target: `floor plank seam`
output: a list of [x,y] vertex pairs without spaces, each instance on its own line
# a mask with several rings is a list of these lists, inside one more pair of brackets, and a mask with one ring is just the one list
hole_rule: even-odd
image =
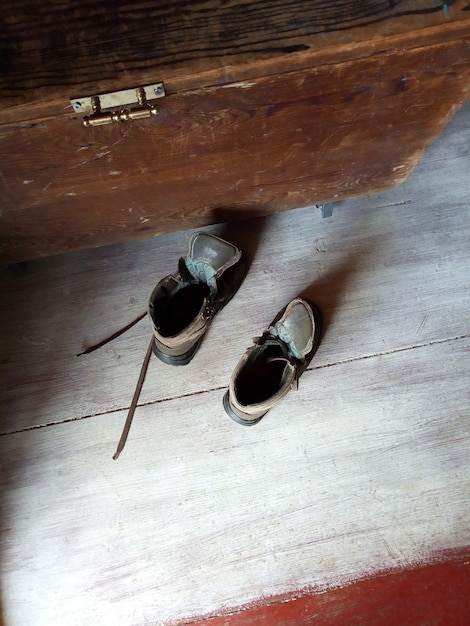
[[[9,435],[18,434],[31,431],[80,421],[92,418],[96,418],[117,413],[128,410],[128,407],[121,407],[119,408],[111,409],[101,412],[93,413],[78,417],[70,418],[64,420],[56,421],[33,425],[22,429],[8,431],[6,432],[0,433],[0,437]],[[226,386],[221,386],[199,391],[195,391],[187,394],[181,394],[157,399],[146,402],[139,403],[136,408],[155,405],[166,402],[182,398],[193,397],[207,393],[224,390]]]
[[[325,369],[333,367],[362,361],[382,356],[388,356],[416,349],[424,348],[436,345],[455,342],[470,338],[470,334],[467,334],[423,343],[371,354],[337,361],[314,367],[307,368],[307,372]],[[0,437],[51,427],[112,414],[127,410],[128,406],[100,412],[63,420],[34,425],[24,428],[0,433]],[[194,397],[205,394],[225,390],[228,385],[224,385],[189,393],[166,397],[140,403],[136,406],[141,407],[156,405],[174,400]]]
[[329,368],[334,366],[357,362],[383,356],[388,356],[417,349],[429,347],[437,345],[459,341],[470,338],[470,334],[466,334],[433,341],[416,344],[394,349],[393,350],[377,352],[370,354],[337,361],[314,367],[309,368],[305,371],[311,371]]
[[388,209],[394,207],[398,207],[407,205],[412,203],[412,199],[410,197],[409,199],[403,200],[396,202],[391,203],[382,205],[377,205],[377,210],[384,209]]
[[56,421],[39,424],[32,425],[21,429],[8,431],[0,433],[0,437],[28,432],[41,429],[64,424],[76,422],[98,416],[110,414],[121,411],[123,409],[114,409],[98,414],[93,414]]

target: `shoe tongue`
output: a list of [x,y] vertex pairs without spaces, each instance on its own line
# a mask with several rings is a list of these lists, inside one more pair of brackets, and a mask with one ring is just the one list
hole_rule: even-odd
[[286,346],[290,357],[295,359],[302,360],[302,356],[301,355],[296,348],[295,344],[287,329],[281,322],[277,322],[274,326],[269,329],[269,334],[283,342]]
[[180,267],[180,273],[183,279],[190,281],[195,281],[207,284],[209,286],[211,293],[215,292],[217,288],[216,277],[216,270],[208,263],[199,259],[195,259],[188,255],[183,258],[183,262]]

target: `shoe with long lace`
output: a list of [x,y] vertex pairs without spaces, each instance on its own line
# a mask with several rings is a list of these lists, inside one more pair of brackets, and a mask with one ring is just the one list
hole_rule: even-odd
[[180,258],[177,272],[162,279],[153,290],[149,300],[148,311],[154,334],[153,352],[162,361],[171,365],[184,365],[190,362],[199,348],[200,344],[214,317],[233,297],[241,285],[246,274],[247,264],[244,254],[234,245],[210,233],[200,232],[190,238],[188,254]]

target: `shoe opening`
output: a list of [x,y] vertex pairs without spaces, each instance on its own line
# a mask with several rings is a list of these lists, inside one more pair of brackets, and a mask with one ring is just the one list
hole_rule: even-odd
[[207,284],[199,283],[195,284],[187,284],[170,294],[166,293],[164,298],[155,298],[153,305],[153,314],[154,322],[160,334],[165,337],[172,337],[177,335],[186,329],[193,321],[200,311],[205,299],[209,296],[210,290]]
[[253,355],[242,368],[237,377],[235,384],[235,391],[237,399],[242,405],[246,406],[267,401],[272,397],[280,390],[284,383],[284,376],[287,364],[285,355],[280,347],[275,345],[271,345],[258,352],[253,353]]

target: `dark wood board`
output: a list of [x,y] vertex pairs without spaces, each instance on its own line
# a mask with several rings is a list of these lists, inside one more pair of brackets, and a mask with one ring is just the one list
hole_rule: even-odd
[[108,91],[125,85],[131,87],[138,81],[167,81],[176,77],[187,78],[212,70],[222,77],[234,67],[242,67],[247,73],[256,62],[271,60],[296,64],[302,55],[362,42],[370,43],[394,35],[412,33],[418,38],[421,30],[435,26],[444,27],[468,19],[469,0],[449,0],[445,5],[437,0],[355,0],[328,2],[317,0],[256,0],[175,0],[171,3],[160,0],[150,0],[131,3],[126,0],[101,1],[61,0],[53,4],[35,0],[24,0],[18,3],[4,2],[0,8],[1,39],[0,56],[0,106],[2,110],[12,106],[52,100],[56,97],[85,95],[83,91]]
[[[113,15],[108,4],[66,2],[49,8],[30,0],[13,9],[0,8],[3,19],[2,92],[0,116],[0,193],[3,201],[0,222],[0,261],[10,263],[229,220],[233,220],[375,192],[401,183],[413,169],[427,145],[435,139],[470,92],[470,4],[461,0],[443,5],[430,0],[414,2],[318,3],[177,2],[130,5],[118,2]],[[168,95],[159,102],[160,114],[152,119],[86,129],[70,105],[68,97],[133,86],[163,79]]]

